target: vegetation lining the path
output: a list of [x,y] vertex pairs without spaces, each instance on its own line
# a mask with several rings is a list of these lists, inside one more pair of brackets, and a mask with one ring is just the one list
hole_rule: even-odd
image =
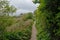
[[[31,34],[33,22],[32,18],[30,17],[32,15],[33,16],[31,12],[31,15],[29,13],[25,14],[24,14],[19,17],[14,18],[14,17],[12,18],[16,20],[12,20],[17,22],[15,23],[9,27],[6,27],[5,35],[5,39],[8,40],[14,40],[12,39],[17,40],[29,40],[31,38]],[[29,15],[29,16],[28,17],[28,15]]]
[[60,40],[60,0],[40,0],[40,5],[35,13],[36,17],[36,26],[38,31],[37,40]]
[[12,17],[14,16],[10,16],[10,14],[13,15],[12,13],[16,12],[16,8],[13,6],[9,4],[8,0],[0,0],[0,40],[29,40],[31,36],[32,27],[33,21],[32,16],[33,18],[33,14],[29,12],[30,13],[23,14],[17,17],[16,16]]

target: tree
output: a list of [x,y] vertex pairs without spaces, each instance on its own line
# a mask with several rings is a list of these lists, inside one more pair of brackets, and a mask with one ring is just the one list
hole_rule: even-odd
[[58,0],[40,0],[40,6],[38,8],[36,15],[36,23],[38,31],[38,40],[59,40],[60,38],[60,24],[59,26],[60,22],[60,8],[59,10],[60,6],[60,1]]
[[16,11],[16,8],[14,6],[10,6],[8,1],[6,0],[1,0],[0,3],[0,16],[10,14],[8,13],[12,13]]
[[[16,11],[16,8],[12,6],[10,6],[8,1],[6,0],[0,0],[0,40],[7,40],[5,37],[5,33],[6,33],[5,29],[8,25],[9,26],[13,23],[13,19],[11,20],[12,19],[8,16],[5,16],[8,14],[9,16],[9,13],[12,13]],[[11,22],[12,22],[12,23],[11,24]]]
[[36,5],[36,3],[40,3],[39,0],[32,0],[34,4],[35,3]]

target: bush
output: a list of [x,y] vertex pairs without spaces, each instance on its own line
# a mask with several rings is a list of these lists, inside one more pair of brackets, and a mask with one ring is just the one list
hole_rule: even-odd
[[15,23],[13,18],[12,18],[8,16],[5,16],[1,17],[0,15],[0,40],[3,40],[4,39],[5,29],[7,27],[13,24],[14,23]]
[[[18,31],[18,30],[14,32],[7,32],[5,36],[7,38],[5,39],[12,40],[30,40],[31,37],[32,25],[31,23],[29,26],[22,30]],[[23,28],[24,28],[24,27],[23,26]]]
[[28,18],[29,16],[28,15],[30,14],[26,14],[24,18],[24,15],[18,18],[9,16],[0,16],[0,40],[29,40],[31,38],[31,34],[33,21],[32,19]]
[[60,11],[59,13],[60,9],[59,10],[60,6],[58,5],[60,5],[59,0],[40,0],[40,6],[39,6],[35,15],[36,15],[36,24],[38,32],[37,38],[39,38],[36,40],[59,40],[60,38],[60,34],[59,36],[60,32],[60,24],[59,26],[60,22]]

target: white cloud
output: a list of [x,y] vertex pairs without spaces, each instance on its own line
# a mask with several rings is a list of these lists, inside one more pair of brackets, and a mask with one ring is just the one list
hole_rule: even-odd
[[[37,8],[36,5],[31,1],[33,0],[10,0],[10,4],[13,5],[20,10],[20,12],[24,12],[33,11]],[[18,10],[17,13],[19,13],[19,12]]]

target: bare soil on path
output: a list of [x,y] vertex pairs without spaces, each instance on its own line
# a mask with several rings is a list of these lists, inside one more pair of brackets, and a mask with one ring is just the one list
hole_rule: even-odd
[[35,25],[35,21],[32,27],[32,32],[31,39],[29,40],[37,40],[36,34],[37,36],[37,31]]

